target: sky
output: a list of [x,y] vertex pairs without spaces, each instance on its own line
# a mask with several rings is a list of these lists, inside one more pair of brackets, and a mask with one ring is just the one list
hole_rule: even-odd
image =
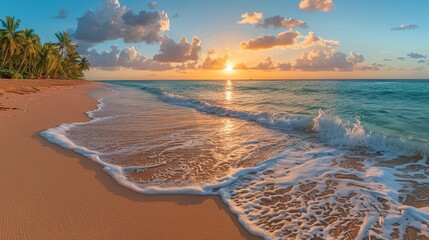
[[0,17],[11,16],[21,19],[21,28],[33,28],[40,36],[43,42],[55,41],[54,32],[69,31],[77,45],[79,53],[89,59],[92,68],[85,74],[88,79],[104,80],[117,79],[318,79],[429,79],[429,46],[426,42],[429,38],[428,19],[429,1],[413,0],[219,0],[212,1],[192,0],[159,0],[155,1],[139,0],[23,0],[17,1],[1,0]]

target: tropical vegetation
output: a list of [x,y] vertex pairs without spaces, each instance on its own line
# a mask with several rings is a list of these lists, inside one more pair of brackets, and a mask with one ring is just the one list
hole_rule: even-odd
[[55,34],[57,41],[42,43],[39,36],[35,33],[33,29],[27,29],[19,30],[21,21],[9,16],[4,20],[0,20],[1,25],[0,34],[0,78],[15,78],[48,79],[83,79],[85,71],[89,70],[90,65],[87,59],[79,55],[76,51],[77,45],[73,43],[69,32],[60,32]]

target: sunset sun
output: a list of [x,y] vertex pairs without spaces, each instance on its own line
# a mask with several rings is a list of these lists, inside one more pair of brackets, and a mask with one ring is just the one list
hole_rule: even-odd
[[235,67],[231,64],[227,64],[224,69],[225,72],[229,73],[233,72],[234,68]]

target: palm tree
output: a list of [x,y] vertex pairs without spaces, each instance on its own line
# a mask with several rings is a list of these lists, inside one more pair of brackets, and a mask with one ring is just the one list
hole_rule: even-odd
[[58,62],[58,57],[55,55],[58,55],[56,46],[52,43],[45,43],[40,50],[39,55],[40,60],[37,66],[37,70],[38,78],[50,78],[52,72],[55,67],[56,69]]
[[80,75],[79,62],[80,64],[80,56],[79,54],[75,52],[72,52],[67,54],[67,56],[62,62],[63,78],[72,78]]
[[57,32],[59,33],[55,33],[55,35],[58,41],[56,44],[58,48],[60,55],[64,57],[70,52],[74,52],[75,48],[76,50],[76,45],[72,43],[72,41],[68,32]]
[[29,74],[30,78],[33,78],[38,64],[40,60],[40,52],[42,48],[42,45],[39,37],[38,36],[36,41],[36,39],[32,39],[34,40],[31,48],[29,52],[29,57],[27,63],[29,65],[27,65],[23,68],[26,69],[28,74]]
[[[1,29],[0,34],[0,47],[2,50],[3,56],[3,60],[0,66],[1,70],[5,64],[8,57],[11,58],[19,49],[19,43],[22,38],[22,32],[16,30],[18,29],[21,22],[22,21],[18,20],[15,21],[15,17],[11,17],[7,16],[6,21],[2,20],[0,20],[1,23],[4,29]],[[11,64],[11,60],[9,63]]]
[[80,71],[85,72],[83,71],[87,71],[89,70],[90,64],[87,58],[85,57],[83,57],[80,59],[79,66]]
[[[41,78],[52,78],[73,79],[84,78],[84,72],[89,70],[89,63],[87,59],[79,55],[76,51],[76,46],[67,32],[61,32],[54,34],[59,42],[55,43],[48,42],[42,45],[39,36],[31,29],[24,29],[22,32],[17,30],[20,24],[20,20],[17,20],[13,17],[6,17],[6,20],[0,20],[3,28],[0,28],[0,74],[9,78],[20,78],[27,77],[32,78],[36,77]],[[9,66],[5,70],[4,66]]]
[[58,41],[58,43],[56,43],[58,50],[61,63],[57,64],[57,67],[55,72],[54,77],[57,78],[59,77],[58,72],[65,69],[63,67],[62,69],[64,59],[68,57],[68,55],[69,55],[75,52],[76,45],[72,43],[72,41],[68,33],[69,32],[57,32],[59,33],[55,33],[55,35]]
[[23,33],[22,46],[24,52],[23,53],[22,60],[18,70],[19,73],[23,73],[23,72],[26,68],[28,64],[29,60],[28,58],[32,58],[36,55],[38,54],[38,50],[40,39],[33,29],[24,29]]

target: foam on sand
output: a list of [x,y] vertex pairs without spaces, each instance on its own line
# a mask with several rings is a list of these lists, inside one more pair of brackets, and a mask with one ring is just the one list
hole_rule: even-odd
[[[114,150],[119,159],[112,159],[108,152],[92,148],[72,140],[71,132],[83,127],[89,128],[115,121],[133,121],[139,123],[161,112],[161,102],[144,116],[115,115],[98,117],[98,112],[110,107],[105,102],[109,97],[100,99],[97,110],[87,113],[93,120],[85,123],[65,124],[40,133],[49,141],[82,154],[99,163],[118,183],[135,191],[148,194],[175,193],[220,195],[243,224],[252,232],[267,239],[280,239],[289,238],[360,239],[371,237],[386,239],[401,238],[411,232],[420,237],[429,237],[429,198],[416,189],[429,185],[429,172],[427,162],[428,144],[410,139],[403,139],[378,133],[367,132],[358,120],[354,123],[347,122],[337,117],[329,116],[322,111],[316,116],[307,116],[240,111],[154,88],[144,88],[142,92],[120,94],[124,89],[117,87],[118,96],[134,96],[141,101],[142,95],[148,106],[153,96],[169,105],[186,107],[177,111],[186,116],[186,109],[196,110],[205,114],[200,116],[202,120],[217,116],[210,124],[226,128],[214,131],[200,132],[198,128],[192,129],[192,123],[184,127],[170,126],[173,130],[160,137],[155,136],[143,146],[137,145],[145,140],[137,137],[124,140],[115,137],[113,143],[107,137],[104,141],[115,146]],[[217,140],[231,137],[231,141],[217,145]],[[193,134],[199,134],[205,138],[187,139]],[[138,147],[132,149],[131,142]],[[172,113],[169,107],[165,112]],[[211,157],[218,161],[212,162]],[[141,149],[146,149],[142,155]]]

